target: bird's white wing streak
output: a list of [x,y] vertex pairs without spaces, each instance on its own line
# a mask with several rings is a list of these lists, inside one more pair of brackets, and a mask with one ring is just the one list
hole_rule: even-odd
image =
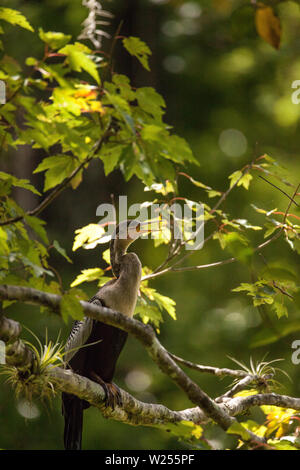
[[71,358],[75,355],[79,348],[83,346],[87,341],[91,333],[93,324],[93,319],[88,317],[84,317],[83,321],[75,321],[65,346],[65,356],[64,358],[67,363]]

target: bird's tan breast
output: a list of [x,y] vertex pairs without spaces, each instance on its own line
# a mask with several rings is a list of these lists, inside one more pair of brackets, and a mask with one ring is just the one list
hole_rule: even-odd
[[114,284],[109,286],[105,286],[101,289],[97,295],[104,303],[107,307],[130,317],[134,316],[134,312],[137,300],[138,291],[140,283],[139,282],[132,285],[126,285],[126,283],[122,282],[121,283],[119,278]]

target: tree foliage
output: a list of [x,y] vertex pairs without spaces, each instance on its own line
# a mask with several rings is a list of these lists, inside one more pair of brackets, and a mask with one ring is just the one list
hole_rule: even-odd
[[[121,170],[125,181],[138,177],[149,199],[140,205],[148,208],[162,203],[167,214],[171,214],[172,203],[179,200],[191,206],[195,203],[203,202],[204,210],[202,221],[207,231],[204,243],[218,244],[224,254],[224,259],[208,265],[184,264],[185,260],[193,261],[194,251],[184,251],[187,245],[193,243],[193,227],[196,221],[195,214],[180,243],[174,237],[175,224],[180,225],[182,220],[174,220],[171,229],[163,228],[154,242],[155,246],[165,245],[167,253],[161,266],[144,266],[142,283],[136,313],[144,324],[152,323],[158,333],[165,314],[176,320],[176,302],[151,286],[151,280],[168,273],[209,268],[215,264],[240,263],[246,268],[252,278],[251,283],[244,280],[233,289],[234,295],[247,295],[255,308],[276,314],[272,318],[273,328],[259,331],[252,339],[252,344],[261,346],[275,342],[290,333],[299,330],[300,321],[288,320],[290,305],[299,299],[298,274],[275,258],[272,265],[266,264],[258,271],[254,269],[255,256],[279,238],[297,257],[300,253],[300,229],[297,198],[300,186],[293,182],[293,178],[273,157],[264,153],[253,156],[252,161],[227,176],[227,187],[225,191],[212,187],[188,174],[199,162],[184,138],[177,135],[165,121],[166,104],[164,98],[152,87],[133,87],[128,76],[112,66],[113,57],[107,57],[78,40],[73,42],[70,35],[31,27],[24,15],[15,10],[0,7],[1,33],[8,23],[26,29],[35,34],[43,46],[42,57],[25,57],[22,63],[3,52],[0,64],[0,79],[6,83],[6,103],[0,107],[0,135],[3,151],[12,148],[17,151],[25,145],[41,150],[43,156],[33,172],[44,174],[43,190],[39,191],[32,182],[0,171],[0,284],[32,287],[48,293],[61,295],[60,313],[63,321],[83,319],[83,310],[79,300],[87,300],[82,284],[96,281],[99,287],[110,279],[107,275],[110,264],[108,250],[103,250],[102,257],[107,269],[96,266],[78,272],[67,290],[63,290],[59,277],[49,264],[49,252],[52,248],[68,262],[72,264],[72,256],[60,243],[49,235],[46,221],[43,217],[43,210],[69,186],[76,192],[84,177],[84,172],[93,161],[102,160],[106,177],[116,168]],[[260,406],[266,420],[262,423],[245,419],[240,423],[236,422],[226,431],[239,436],[241,440],[238,446],[247,446],[247,429],[266,440],[265,447],[288,450],[299,448],[298,435],[295,426],[299,413],[293,409],[268,406]],[[262,208],[253,205],[253,216],[260,215],[259,223],[247,220],[238,214],[229,214],[222,203],[238,188],[247,191],[259,176],[272,180],[276,186],[287,187],[290,192],[282,195],[286,210],[279,210],[265,201]],[[258,34],[275,48],[279,49],[281,33],[280,23],[271,4],[258,4],[253,14]],[[98,249],[107,242],[106,228],[96,219],[86,226],[77,228],[74,235],[73,251],[80,249]],[[124,54],[130,54],[149,72],[151,51],[146,43],[138,37],[123,37],[117,36],[112,39],[122,45]],[[182,439],[191,440],[201,447],[205,443],[201,427],[189,422],[182,422],[180,426],[167,426],[169,430]],[[14,196],[16,186],[41,197],[38,205],[30,211],[25,212]],[[255,369],[248,373],[263,379],[250,393],[255,394],[273,387],[266,377],[266,372]],[[197,189],[197,200],[192,201],[179,188],[179,180]],[[283,328],[278,328],[276,322],[283,317],[288,318]],[[3,300],[3,309],[11,304],[12,300]]]

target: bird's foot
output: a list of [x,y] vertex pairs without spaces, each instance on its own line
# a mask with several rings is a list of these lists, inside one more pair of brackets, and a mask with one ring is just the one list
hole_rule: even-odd
[[104,402],[106,407],[111,407],[113,411],[114,410],[116,406],[122,407],[122,401],[121,392],[119,388],[116,384],[108,382],[106,382],[100,377],[96,374],[92,372],[92,378],[93,380],[101,385],[105,391],[105,402]]
[[122,405],[122,401],[121,392],[119,388],[116,384],[112,383],[106,383],[107,390],[107,394],[106,398],[105,403],[106,406],[110,406],[114,411],[115,406],[117,406],[121,407]]

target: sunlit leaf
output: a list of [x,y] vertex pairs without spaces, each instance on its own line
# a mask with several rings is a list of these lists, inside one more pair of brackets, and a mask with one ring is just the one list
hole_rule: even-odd
[[76,230],[75,233],[76,234],[73,245],[72,250],[75,251],[86,243],[91,243],[96,242],[100,239],[101,239],[105,232],[104,228],[101,226],[97,224],[90,224],[88,225]]
[[13,9],[8,8],[0,7],[0,20],[4,20],[14,25],[17,25],[22,27],[32,32],[34,31],[34,30],[28,21],[25,16],[18,11]]
[[39,35],[40,39],[50,46],[50,48],[55,50],[61,48],[67,44],[70,40],[72,36],[70,35],[66,35],[60,32],[56,32],[50,31],[46,32],[41,28],[39,28]]
[[93,77],[98,84],[100,84],[100,79],[96,64],[89,56],[90,50],[82,44],[78,42],[74,44],[69,44],[59,50],[59,53],[67,55],[69,64],[72,69],[79,72],[83,69]]
[[82,270],[81,272],[71,284],[71,287],[74,287],[84,282],[90,282],[95,280],[99,280],[99,278],[103,276],[104,272],[102,269],[98,268],[90,268],[88,269]]
[[151,55],[151,51],[147,45],[142,40],[137,37],[129,37],[123,39],[123,44],[126,49],[129,53],[137,58],[146,70],[150,71],[150,69],[148,61],[149,56]]

